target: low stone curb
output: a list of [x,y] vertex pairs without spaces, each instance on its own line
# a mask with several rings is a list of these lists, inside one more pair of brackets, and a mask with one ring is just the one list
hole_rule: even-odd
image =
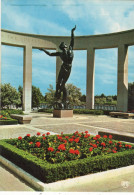
[[33,187],[39,191],[43,191],[44,190],[43,185],[43,183],[39,180],[34,177],[22,169],[18,167],[18,166],[14,164],[10,161],[1,156],[0,157],[0,163],[1,163],[7,168],[18,176],[29,184]]
[[1,163],[10,170],[22,179],[29,184],[38,191],[58,191],[68,191],[68,189],[75,186],[76,188],[76,192],[78,186],[88,182],[88,183],[92,183],[97,181],[103,178],[107,178],[108,179],[114,177],[121,176],[122,174],[126,174],[134,172],[134,165],[132,165],[125,167],[120,168],[106,171],[87,175],[74,178],[70,178],[65,180],[55,182],[46,184],[37,179],[31,175],[14,164],[6,159],[4,157],[0,156],[0,163]]
[[101,136],[108,135],[106,136],[112,135],[113,137],[113,139],[120,141],[129,142],[130,143],[134,143],[134,135],[129,135],[125,134],[127,135],[120,134],[118,131],[117,133],[102,131],[98,131],[98,134]]

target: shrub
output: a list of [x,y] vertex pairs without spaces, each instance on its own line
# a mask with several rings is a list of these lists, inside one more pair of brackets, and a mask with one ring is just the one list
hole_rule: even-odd
[[22,110],[12,109],[4,109],[0,111],[0,114],[4,116],[10,116],[10,114],[24,114]]
[[0,125],[7,125],[14,124],[18,124],[18,121],[14,119],[11,118],[7,112],[3,112],[3,115],[0,115]]
[[22,110],[8,110],[9,114],[18,114],[23,115],[24,114]]
[[[104,111],[102,110],[95,110],[81,109],[73,109],[73,113],[78,114],[90,114],[99,115],[103,115],[104,113]],[[39,109],[38,112],[52,113],[53,113],[53,109]]]
[[7,107],[8,109],[10,105],[16,105],[20,104],[21,100],[20,97],[20,93],[16,90],[17,89],[13,87],[9,84],[11,83],[3,83],[5,84],[1,84],[1,106],[2,108]]
[[8,119],[6,120],[0,120],[0,125],[9,125],[18,124],[18,120],[14,119]]
[[29,152],[21,150],[6,142],[10,141],[8,140],[3,140],[1,141],[0,142],[0,149],[1,155],[12,161],[14,163],[37,178],[46,183],[49,183],[64,179],[71,178],[78,176],[85,175],[89,173],[95,173],[95,172],[107,170],[130,165],[134,164],[134,150],[129,150],[116,153],[112,153],[105,155],[99,155],[91,157],[90,155],[89,157],[82,159],[78,159],[70,161],[61,163],[52,164],[29,153]]
[[108,110],[103,110],[103,114],[106,115],[110,115],[108,114],[112,111]]
[[38,112],[39,112],[52,113],[53,113],[53,109],[39,109]]
[[92,109],[94,110],[82,109],[74,109],[73,112],[77,114],[90,114],[99,115],[103,115],[104,114],[103,110],[96,110]]
[[6,109],[8,110],[1,110],[0,113],[0,125],[7,125],[18,124],[18,120],[14,119],[13,120],[10,116],[10,114],[23,114],[23,111],[19,110],[10,110]]
[[46,161],[53,163],[55,163],[74,160],[77,159],[81,159],[86,158],[90,156],[105,155],[110,153],[114,153],[121,152],[125,150],[127,150],[134,149],[133,145],[122,143],[124,142],[120,142],[113,140],[112,139],[113,135],[106,136],[105,134],[102,138],[100,135],[92,136],[89,135],[87,130],[85,133],[79,133],[77,130],[75,133],[67,136],[62,134],[60,135],[49,136],[49,132],[40,136],[40,132],[37,133],[37,136],[33,136],[31,137],[28,133],[23,139],[22,137],[18,137],[18,139],[15,139],[7,141],[9,143],[16,146],[17,148],[22,149],[29,152],[34,155]]

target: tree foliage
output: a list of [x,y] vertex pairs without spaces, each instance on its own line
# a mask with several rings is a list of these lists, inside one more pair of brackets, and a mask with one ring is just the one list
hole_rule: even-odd
[[48,104],[51,106],[54,104],[54,99],[55,91],[52,85],[50,83],[48,90],[47,88],[48,92],[45,93],[45,100],[47,103]]
[[86,102],[86,95],[82,95],[80,98],[81,103],[82,102]]
[[13,87],[9,84],[11,83],[6,83],[8,84],[2,84],[1,87],[1,106],[2,108],[7,107],[9,107],[11,105],[17,105],[21,103],[20,94],[16,89],[16,88]]
[[32,108],[35,107],[39,107],[41,102],[42,102],[44,98],[39,88],[38,88],[34,86],[32,86]]
[[[75,85],[71,84],[67,83],[69,84],[66,84],[66,87],[68,95],[68,101],[69,101],[71,105],[80,105],[81,103],[80,98],[82,95],[80,91],[80,88],[77,88]],[[45,99],[47,103],[51,106],[53,105],[54,101],[55,90],[54,89],[52,85],[49,85],[48,91],[45,95]]]
[[[44,98],[39,88],[38,88],[34,86],[32,86],[32,108],[35,107],[39,107],[41,102],[45,99]],[[20,108],[23,104],[23,89],[21,85],[20,87],[19,85],[18,90],[20,94],[21,99],[21,103],[19,104]]]
[[18,103],[18,107],[22,107],[23,101],[23,90],[22,86],[19,86],[18,89],[19,94],[20,92],[20,97],[21,101],[19,105]]
[[128,83],[128,97],[129,97],[133,96],[134,86],[134,82],[132,83]]
[[[19,85],[18,90],[17,92],[16,88],[12,87],[10,84],[10,83],[6,84],[1,85],[1,105],[2,109],[4,107],[9,107],[11,105],[16,105],[16,107],[21,107],[23,103],[23,89],[21,85],[20,87]],[[38,88],[34,86],[32,86],[32,107],[39,107],[41,102],[44,101],[44,98],[39,88]]]
[[106,96],[106,95],[102,93],[101,95],[96,95],[95,98],[95,104],[99,104],[104,105],[105,104],[112,105],[116,105],[117,103],[117,95],[114,95],[110,96],[112,95]]
[[80,105],[81,103],[80,98],[82,95],[81,91],[80,93],[80,88],[78,88],[74,85],[69,83],[65,85],[67,86],[66,87],[68,95],[68,99],[71,105]]

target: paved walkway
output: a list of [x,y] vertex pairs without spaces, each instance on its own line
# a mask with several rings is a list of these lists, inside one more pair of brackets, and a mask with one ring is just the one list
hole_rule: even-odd
[[3,165],[0,164],[0,191],[35,191],[30,187],[25,183],[25,182],[21,180],[12,173],[6,169]]
[[[16,125],[0,126],[0,139],[10,138],[14,138],[20,136],[24,136],[28,133],[34,136],[37,132],[46,133],[48,130],[52,134],[60,134],[61,132],[66,133],[72,133],[78,130],[79,132],[88,131],[92,134],[96,135],[101,130],[108,132],[116,132],[121,134],[134,136],[134,119],[126,119],[112,118],[108,116],[103,116],[81,115],[76,115],[72,118],[53,118],[52,114],[36,113],[31,113],[33,118],[30,125]],[[98,186],[92,184],[92,187],[88,184],[83,185],[78,187],[78,191],[94,192],[98,189],[97,186],[105,191],[109,191],[134,192],[134,176],[133,178],[134,173],[125,174],[123,173],[121,178],[116,177],[116,175],[108,181],[107,178],[103,178],[103,180],[98,181]],[[34,190],[28,186],[3,167],[1,165],[0,172],[0,191],[29,191]],[[111,187],[116,183],[116,189]],[[125,186],[128,185],[127,187],[123,187],[123,181]],[[71,191],[76,191],[76,189],[71,189]],[[118,180],[120,182],[115,182]],[[107,187],[105,184],[107,183]]]

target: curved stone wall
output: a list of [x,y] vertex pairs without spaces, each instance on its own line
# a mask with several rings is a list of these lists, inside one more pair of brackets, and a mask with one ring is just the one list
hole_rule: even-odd
[[[97,35],[79,36],[75,36],[75,44],[74,49],[79,50],[85,50],[89,47],[92,47],[96,49],[115,48],[122,44],[125,45],[134,45],[134,30],[127,30],[129,31],[124,31],[120,32],[107,34]],[[58,47],[60,42],[63,41],[67,43],[71,42],[70,41],[70,36],[54,36],[40,35],[16,32],[2,29],[1,31],[2,43],[2,44],[18,46],[24,46],[28,44],[32,45],[33,48],[39,48],[44,46],[45,47],[48,49],[56,49],[56,47]]]
[[[134,29],[132,30],[124,31],[120,32],[107,34],[86,36],[75,36],[75,41],[74,50],[87,50],[87,79],[86,104],[87,108],[92,109],[94,108],[94,67],[95,49],[118,48],[118,66],[117,97],[117,109],[121,111],[127,111],[128,103],[128,50],[128,46],[134,45]],[[61,41],[65,41],[68,45],[70,41],[70,36],[51,36],[43,35],[29,34],[11,31],[2,29],[1,32],[1,40],[2,44],[6,45],[22,47],[24,48],[24,56],[23,79],[23,110],[27,111],[31,111],[31,99],[32,77],[32,48],[41,48],[43,47],[47,49],[53,49],[58,50],[58,47]],[[61,60],[57,56],[56,63],[56,77],[57,77],[61,64]]]

